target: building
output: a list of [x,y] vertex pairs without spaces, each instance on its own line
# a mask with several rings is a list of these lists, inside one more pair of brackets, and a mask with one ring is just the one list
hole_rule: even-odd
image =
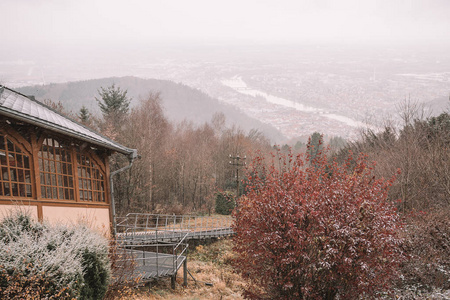
[[52,222],[75,222],[83,218],[94,227],[109,230],[114,213],[114,200],[111,194],[111,176],[117,172],[110,173],[108,158],[114,151],[129,157],[130,165],[118,171],[124,170],[129,167],[137,156],[136,150],[125,147],[64,116],[41,103],[6,87],[0,85],[0,218],[11,208],[25,208],[37,219]]

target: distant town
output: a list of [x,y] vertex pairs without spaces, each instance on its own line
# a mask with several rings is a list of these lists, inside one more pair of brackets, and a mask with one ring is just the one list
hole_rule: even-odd
[[[390,49],[370,52],[344,48],[338,49],[317,48],[316,53],[307,48],[272,49],[259,50],[255,47],[238,51],[229,54],[229,60],[224,60],[220,53],[209,53],[204,49],[194,56],[181,52],[154,56],[150,53],[134,57],[122,57],[114,64],[104,62],[100,59],[89,64],[77,64],[75,60],[69,63],[59,60],[49,62],[33,61],[1,61],[0,81],[8,86],[15,87],[100,78],[114,74],[118,76],[131,75],[144,78],[166,79],[188,85],[237,108],[249,116],[276,127],[289,139],[307,136],[316,131],[331,136],[340,136],[347,139],[355,137],[361,127],[382,128],[386,122],[399,122],[398,109],[404,102],[422,103],[426,114],[437,114],[445,109],[450,91],[450,54],[421,54],[420,50]],[[273,56],[281,51],[285,52],[284,56]]]

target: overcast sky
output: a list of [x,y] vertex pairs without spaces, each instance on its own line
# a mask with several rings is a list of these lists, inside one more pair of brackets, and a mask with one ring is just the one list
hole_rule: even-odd
[[130,0],[123,1],[108,0],[0,0],[0,17],[1,36],[4,44],[11,47],[16,44],[41,45],[79,45],[123,42],[128,43],[167,40],[188,40],[217,41],[223,40],[277,42],[330,41],[366,42],[371,41],[446,41],[450,39],[450,1],[446,0],[270,0]]

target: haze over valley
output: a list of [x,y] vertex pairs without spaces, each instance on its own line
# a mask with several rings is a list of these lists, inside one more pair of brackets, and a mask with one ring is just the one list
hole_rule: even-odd
[[[442,49],[432,49],[428,52],[397,48],[359,49],[355,47],[334,45],[313,46],[309,45],[291,47],[283,46],[267,46],[261,49],[256,45],[245,47],[221,45],[206,45],[197,49],[194,56],[191,52],[183,56],[183,51],[155,54],[154,50],[140,56],[107,58],[91,63],[80,63],[33,61],[2,61],[2,84],[13,87],[84,80],[106,77],[110,74],[167,80],[186,85],[199,90],[250,117],[278,129],[283,134],[278,139],[269,134],[276,142],[308,135],[315,131],[330,135],[352,138],[361,127],[370,126],[377,129],[386,118],[396,119],[399,106],[406,101],[424,103],[425,108],[435,114],[446,108],[450,87],[450,52]],[[145,96],[146,90],[141,88],[139,92],[131,91],[135,98]],[[29,94],[38,94],[38,87],[28,90]],[[224,59],[223,53],[229,50],[236,50]],[[92,103],[86,107],[94,109],[96,104],[92,95]],[[80,107],[68,104],[76,112]],[[151,84],[147,90],[158,91]],[[179,101],[183,101],[183,94],[178,94]],[[106,62],[114,60],[114,65]],[[77,104],[77,99],[62,99],[72,100]],[[215,49],[217,53],[209,53]]]
[[[0,50],[0,83],[13,88],[116,77],[131,76],[144,79],[168,80],[196,89],[254,119],[278,130],[277,137],[270,133],[270,138],[277,142],[307,136],[316,131],[331,136],[353,138],[361,127],[380,128],[388,120],[398,122],[398,107],[406,101],[425,104],[426,114],[437,114],[446,108],[450,91],[450,61],[449,22],[446,14],[450,9],[447,1],[369,1],[362,3],[354,0],[330,1],[262,1],[215,3],[199,0],[188,3],[177,1],[147,4],[139,0],[128,6],[98,0],[93,2],[81,1],[71,4],[56,4],[51,1],[29,4],[4,1],[2,10],[12,13],[2,20],[4,46]],[[140,88],[139,92],[129,91],[137,98],[148,93]],[[184,101],[181,94],[169,101]],[[199,108],[195,107],[186,116],[195,115]],[[79,99],[62,99],[76,103]],[[72,110],[80,109],[68,103]]]

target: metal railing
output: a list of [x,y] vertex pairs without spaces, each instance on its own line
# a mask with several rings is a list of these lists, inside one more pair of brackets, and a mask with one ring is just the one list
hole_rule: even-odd
[[[116,218],[116,239],[121,244],[121,248],[126,252],[129,260],[134,260],[136,265],[134,277],[140,277],[143,281],[161,277],[170,276],[174,279],[183,262],[186,268],[186,253],[188,246],[187,241],[191,239],[198,239],[213,238],[232,235],[232,218],[224,216],[204,216],[178,215],[166,215],[135,213],[130,213],[122,218]],[[184,274],[185,284],[187,279],[187,269],[185,268]]]
[[121,246],[126,255],[121,261],[124,263],[127,261],[134,261],[135,269],[134,277],[138,277],[142,280],[146,280],[168,276],[174,276],[186,259],[186,255],[185,254],[188,248],[188,245],[185,241],[186,235],[177,243],[158,243],[147,245],[129,243]]
[[232,221],[231,217],[219,216],[207,216],[175,215],[169,215],[134,213],[129,213],[123,218],[117,218],[116,229],[118,239],[140,241],[148,243],[155,243],[159,241],[179,241],[187,234],[186,239],[198,239],[224,236],[233,234],[231,227]]

